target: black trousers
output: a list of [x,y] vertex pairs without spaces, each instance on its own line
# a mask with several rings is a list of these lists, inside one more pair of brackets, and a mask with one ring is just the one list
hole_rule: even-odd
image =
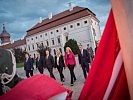
[[85,80],[87,76],[87,74],[89,71],[89,64],[85,62],[82,62],[81,65],[83,72]]
[[74,72],[74,65],[68,65],[68,69],[70,70],[71,80],[71,84],[73,84],[73,80],[77,80],[76,79]]
[[41,73],[39,74],[43,74],[44,70],[43,68],[38,68],[38,71]]
[[60,75],[60,79],[62,82],[64,78],[63,71],[63,67],[57,65],[57,69]]
[[2,84],[0,80],[0,96],[4,94],[2,88]]
[[50,78],[51,77],[55,79],[55,77],[53,73],[53,68],[47,67],[48,70],[50,74]]
[[33,70],[26,70],[26,76],[27,78],[31,76],[33,76]]

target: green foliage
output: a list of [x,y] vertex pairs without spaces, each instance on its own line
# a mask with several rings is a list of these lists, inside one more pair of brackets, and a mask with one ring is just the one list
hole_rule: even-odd
[[18,48],[17,49],[13,49],[15,58],[16,58],[16,63],[23,62],[24,61],[24,57],[25,51],[21,50],[23,49]]
[[76,55],[77,54],[79,49],[78,48],[77,41],[73,39],[70,39],[65,43],[64,48],[64,52],[66,48],[66,47],[70,47],[74,54]]
[[51,52],[51,48],[49,47],[45,47],[41,45],[39,47],[38,45],[38,50],[37,50],[40,54],[41,56],[45,56],[45,51],[48,50]]
[[24,62],[18,62],[20,63],[16,63],[16,67],[19,68],[23,67],[24,66]]

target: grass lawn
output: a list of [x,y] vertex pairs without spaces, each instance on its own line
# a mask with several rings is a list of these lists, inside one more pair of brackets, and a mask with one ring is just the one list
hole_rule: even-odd
[[[16,63],[16,68],[20,68],[24,67],[24,62],[18,62],[20,63]],[[35,65],[35,63],[32,64]]]
[[16,68],[20,68],[24,66],[24,64],[25,63],[21,62],[16,64]]

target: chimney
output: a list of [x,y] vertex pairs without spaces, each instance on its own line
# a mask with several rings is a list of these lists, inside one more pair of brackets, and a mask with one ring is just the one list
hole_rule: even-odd
[[39,18],[39,23],[43,22],[42,21],[42,17]]
[[72,2],[68,3],[69,7],[69,11],[72,11],[73,9],[72,3],[70,3]]
[[51,19],[52,19],[52,13],[51,11],[48,15],[48,18]]

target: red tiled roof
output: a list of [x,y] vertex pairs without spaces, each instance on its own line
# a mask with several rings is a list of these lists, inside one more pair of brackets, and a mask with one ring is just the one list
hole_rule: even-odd
[[43,31],[56,26],[69,22],[74,20],[88,15],[92,15],[93,17],[97,19],[95,14],[87,8],[81,7],[75,6],[77,7],[74,7],[72,11],[67,10],[58,14],[57,14],[51,17],[53,18],[49,19],[49,18],[43,20],[42,23],[39,23],[37,24],[27,31],[27,35],[25,36],[29,36],[37,33],[41,31]]
[[15,43],[11,43],[1,46],[0,47],[6,49],[11,49],[12,47],[12,49],[19,46],[24,45],[26,44],[26,40],[25,37],[22,41],[21,39],[19,40],[13,42]]

